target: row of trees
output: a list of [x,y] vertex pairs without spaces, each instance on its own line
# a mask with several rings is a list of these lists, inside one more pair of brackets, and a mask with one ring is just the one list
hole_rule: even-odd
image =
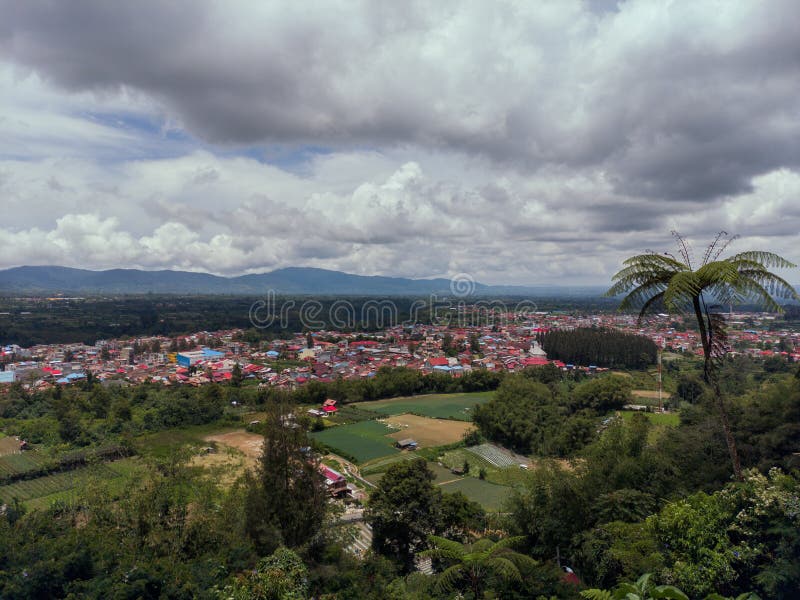
[[653,341],[643,336],[627,333],[612,329],[591,327],[566,330],[553,330],[539,334],[538,339],[550,359],[560,360],[566,363],[585,366],[593,365],[606,368],[620,368],[643,369],[655,363],[657,356],[657,347]]

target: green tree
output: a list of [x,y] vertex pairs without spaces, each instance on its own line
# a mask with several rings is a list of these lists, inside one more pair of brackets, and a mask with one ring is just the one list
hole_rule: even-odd
[[285,547],[280,547],[273,554],[260,560],[255,570],[239,576],[234,582],[218,592],[219,600],[306,600],[309,596],[309,582],[308,569],[298,555]]
[[399,562],[407,572],[413,568],[414,555],[425,546],[427,537],[435,531],[441,519],[441,493],[432,483],[435,477],[423,458],[393,464],[386,472],[368,501],[365,517],[373,528],[373,548],[378,552]]
[[256,546],[262,553],[273,552],[280,544],[293,548],[309,543],[319,532],[326,514],[327,498],[324,482],[318,471],[318,461],[310,452],[310,445],[304,428],[292,416],[291,406],[282,403],[267,405],[266,416],[262,423],[264,430],[264,443],[256,474],[248,473],[246,483],[248,489],[246,509],[246,525],[248,533]]
[[243,379],[242,370],[238,362],[234,364],[231,373],[231,377],[230,382],[231,386],[236,387],[240,387],[242,383]]
[[631,392],[632,385],[629,379],[618,375],[612,375],[590,380],[580,384],[574,389],[571,400],[574,409],[589,408],[601,412],[605,412],[622,408],[626,404],[632,403],[633,399]]
[[681,374],[678,379],[677,385],[676,394],[682,401],[693,404],[697,402],[705,389],[702,380],[697,375],[691,374]]
[[429,539],[432,548],[420,553],[420,557],[427,557],[447,565],[444,571],[438,576],[437,587],[441,592],[451,592],[455,590],[469,589],[474,599],[483,598],[483,593],[492,578],[508,581],[521,582],[525,572],[535,567],[538,563],[531,558],[512,549],[514,545],[518,544],[525,538],[519,537],[506,538],[495,542],[488,538],[482,538],[472,544],[465,544],[431,535]]
[[689,597],[676,587],[667,585],[655,586],[650,581],[651,575],[648,573],[643,575],[634,583],[623,582],[612,591],[592,589],[582,591],[581,596],[589,600],[658,600],[662,599],[679,600],[689,600]]
[[719,385],[716,362],[724,355],[726,339],[723,316],[715,307],[746,301],[758,303],[768,310],[779,312],[783,309],[773,297],[800,300],[793,287],[768,268],[788,268],[796,265],[774,253],[762,251],[746,251],[724,259],[718,259],[733,238],[726,240],[727,234],[722,231],[707,248],[700,263],[696,265],[686,241],[673,231],[678,243],[681,261],[668,253],[662,254],[651,252],[631,257],[624,261],[624,268],[613,276],[614,283],[607,292],[607,296],[626,294],[620,305],[620,310],[638,308],[640,320],[656,303],[661,303],[672,313],[691,311],[696,319],[704,355],[704,378],[712,386],[735,477],[741,480],[741,464],[727,409]]

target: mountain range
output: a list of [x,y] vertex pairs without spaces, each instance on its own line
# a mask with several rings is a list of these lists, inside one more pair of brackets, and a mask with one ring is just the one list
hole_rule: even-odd
[[165,270],[153,271],[134,269],[117,269],[97,271],[56,266],[21,266],[0,271],[0,293],[7,294],[33,293],[132,294],[192,294],[261,295],[271,290],[278,294],[315,295],[381,295],[386,296],[439,294],[453,296],[453,290],[467,290],[479,295],[595,296],[603,293],[603,288],[587,286],[580,287],[536,285],[522,286],[485,285],[468,280],[456,281],[452,289],[450,279],[414,279],[394,277],[356,275],[335,271],[315,268],[291,267],[258,274],[226,277],[205,273]]

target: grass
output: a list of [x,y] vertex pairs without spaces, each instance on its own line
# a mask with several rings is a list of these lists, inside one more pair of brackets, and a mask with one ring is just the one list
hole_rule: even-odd
[[[678,412],[664,413],[639,412],[644,414],[649,420],[653,426],[649,431],[647,440],[650,445],[656,443],[669,427],[675,427],[679,425],[680,418]],[[630,421],[638,411],[619,411],[619,414],[626,423]]]
[[433,394],[413,396],[357,403],[352,406],[386,415],[395,415],[407,413],[434,418],[467,421],[472,421],[472,410],[476,404],[482,404],[489,401],[493,396],[495,392],[475,392],[471,393],[443,394]]
[[387,457],[383,457],[366,462],[359,470],[362,475],[375,475],[384,473],[389,467],[395,463],[413,459],[417,457],[414,453],[396,453]]
[[203,438],[211,433],[221,433],[238,429],[234,426],[223,426],[213,424],[201,425],[177,429],[171,429],[141,436],[136,439],[134,444],[138,452],[143,455],[165,458],[173,454],[183,447],[190,446],[198,448],[209,445]]
[[[654,426],[668,426],[673,427],[679,425],[680,419],[679,414],[675,412],[667,413],[661,413],[641,412],[638,414],[644,414],[651,422]],[[638,411],[620,411],[620,414],[626,422],[630,421],[633,416]]]
[[310,434],[316,440],[330,448],[334,452],[359,463],[363,463],[375,459],[391,455],[399,452],[394,446],[395,441],[386,435],[395,431],[384,424],[374,421],[362,421],[357,423],[329,428],[323,431]]
[[498,485],[472,477],[464,477],[453,482],[441,485],[440,489],[445,492],[451,493],[459,491],[472,500],[480,504],[489,511],[496,511],[500,509],[505,501],[510,495],[512,488],[506,486]]

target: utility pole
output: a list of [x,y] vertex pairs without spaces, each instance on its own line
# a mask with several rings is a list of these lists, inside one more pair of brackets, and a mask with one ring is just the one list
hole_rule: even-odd
[[659,349],[657,353],[657,358],[658,372],[657,376],[658,382],[658,392],[659,408],[659,412],[663,412],[662,395],[663,386],[662,381],[662,349]]

